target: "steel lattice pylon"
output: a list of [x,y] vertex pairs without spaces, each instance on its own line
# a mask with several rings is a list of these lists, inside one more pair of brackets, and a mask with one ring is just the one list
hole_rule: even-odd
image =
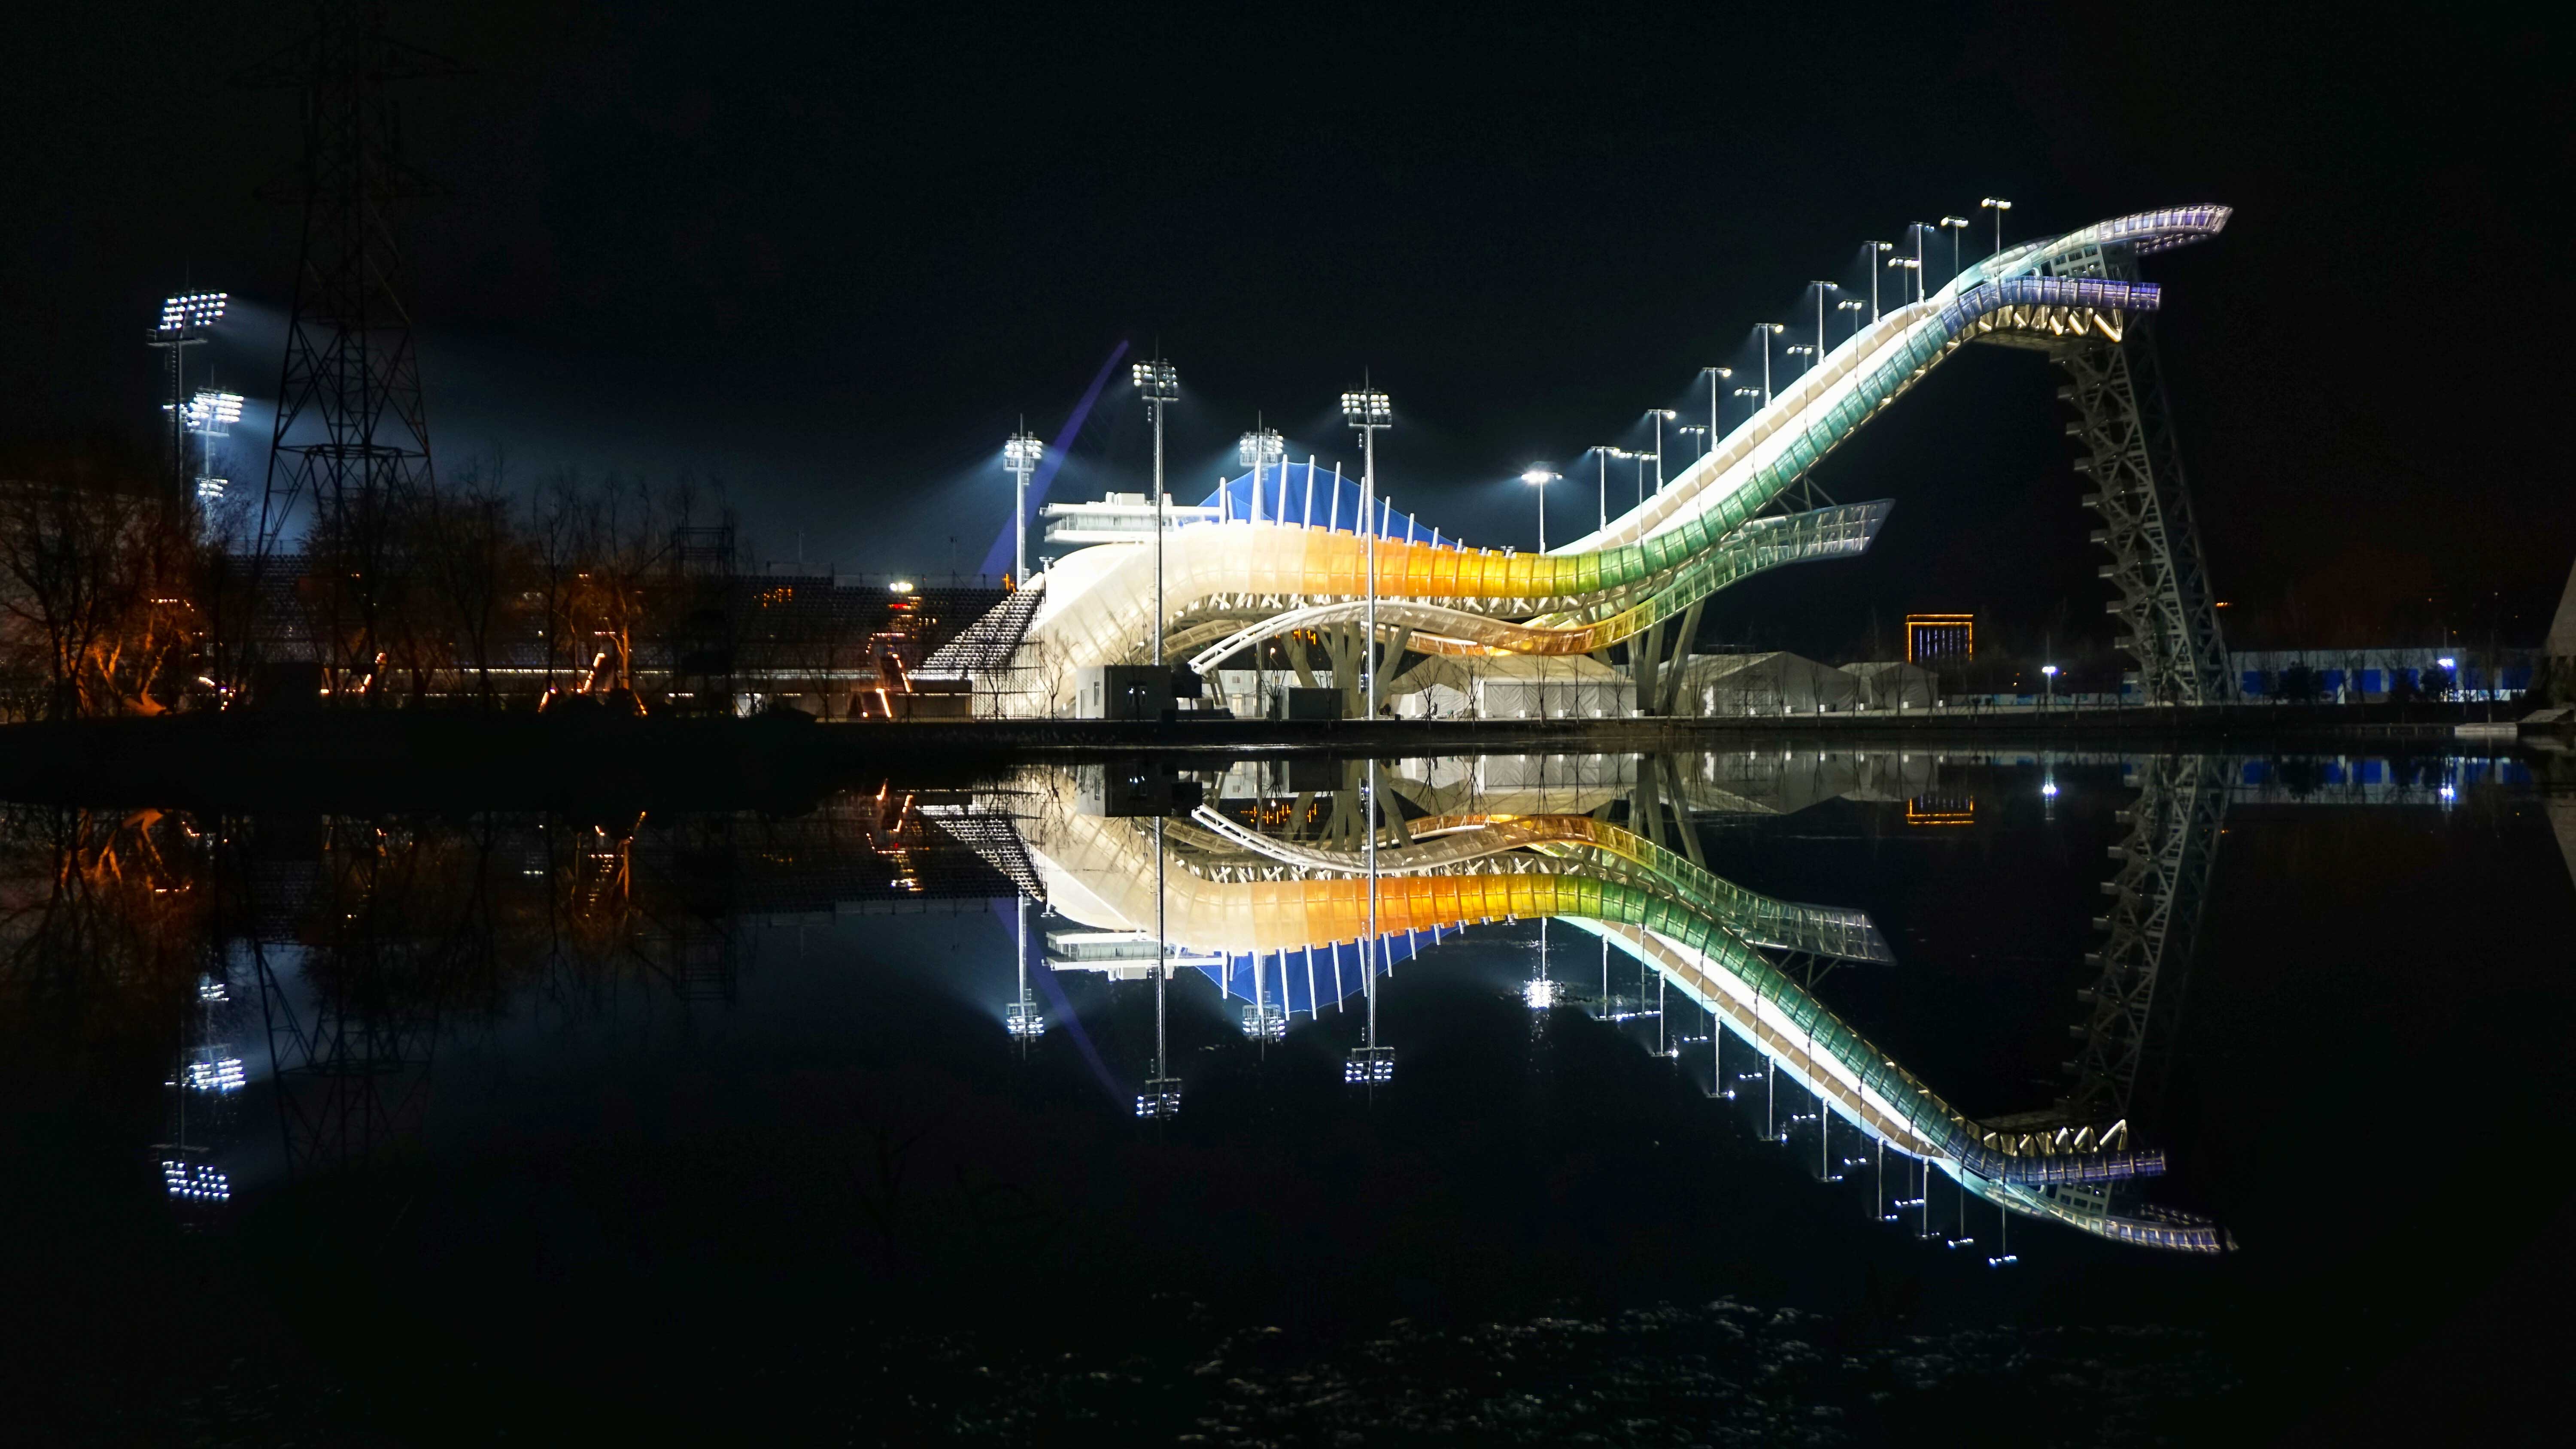
[[2169,967],[2178,974],[2189,968],[2228,798],[2224,761],[2208,756],[2159,757],[2139,765],[2141,796],[2125,816],[2130,832],[2111,852],[2121,866],[2102,890],[2113,899],[2109,911],[2095,923],[2108,934],[2101,950],[2087,959],[2099,968],[2096,982],[2078,998],[2088,1007],[2086,1019],[2071,1029],[2082,1041],[2064,1117],[2074,1123],[2126,1120],[2153,1041],[2168,1046],[2171,1033],[2151,1034],[2160,975]]
[[296,181],[269,194],[304,211],[299,262],[254,559],[264,569],[298,503],[309,498],[314,510],[310,548],[315,573],[331,581],[319,603],[314,642],[326,669],[372,673],[379,617],[401,568],[391,554],[393,510],[431,483],[430,441],[410,317],[398,290],[403,258],[394,236],[397,203],[435,190],[400,158],[398,120],[386,86],[392,81],[457,74],[455,63],[387,38],[381,0],[315,4],[306,37],[242,77],[244,84],[300,91],[304,157]]
[[[2121,596],[2107,607],[2120,623],[2116,644],[2136,660],[2141,696],[2156,704],[2213,704],[2233,698],[2232,680],[2195,522],[2172,432],[2150,322],[2141,316],[2119,342],[2079,341],[2049,349],[2068,379],[2058,395],[2078,413],[2066,430],[2084,449],[2075,466],[2095,487],[2084,499],[2105,521],[2092,535],[2112,556],[2099,575],[2112,582]],[[2136,261],[2130,247],[2085,247],[2055,268],[2058,275],[2134,281]]]

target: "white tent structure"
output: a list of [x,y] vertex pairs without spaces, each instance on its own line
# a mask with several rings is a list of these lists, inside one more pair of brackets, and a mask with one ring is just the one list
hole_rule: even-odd
[[1701,655],[1685,663],[1678,705],[1681,713],[1704,716],[1807,714],[1847,711],[1855,707],[1859,688],[1853,677],[1831,666],[1785,652]]
[[1904,661],[1877,661],[1848,664],[1841,667],[1857,684],[1859,708],[1875,710],[1911,710],[1932,708],[1939,698],[1937,679],[1930,671]]

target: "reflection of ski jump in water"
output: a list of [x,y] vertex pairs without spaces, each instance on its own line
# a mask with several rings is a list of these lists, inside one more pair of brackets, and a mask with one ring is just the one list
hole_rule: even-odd
[[[2077,1086],[2064,1103],[2042,1112],[1982,1122],[1960,1112],[1818,1001],[1785,962],[1892,960],[1876,928],[1858,910],[1780,901],[1732,884],[1680,853],[1591,813],[1612,798],[1610,785],[1566,791],[1568,809],[1458,812],[1402,819],[1381,832],[1374,883],[1329,803],[1306,791],[1284,810],[1224,800],[1163,824],[1161,922],[1171,948],[1234,994],[1311,1012],[1353,990],[1373,896],[1381,940],[1399,961],[1470,925],[1549,918],[1595,935],[1759,1051],[1781,1079],[1816,1098],[1828,1179],[1832,1121],[1858,1129],[1875,1148],[1923,1164],[1925,1188],[1906,1201],[1930,1214],[1929,1172],[1949,1175],[1964,1194],[2119,1240],[2185,1251],[2219,1251],[2228,1241],[2215,1224],[2140,1204],[2136,1180],[2162,1172],[2162,1152],[2133,1143],[2128,1113],[2166,965],[2178,975],[2189,953],[2225,790],[2217,763],[2181,760],[2148,770],[2119,877]],[[1088,813],[1061,775],[1016,781],[1028,854],[1056,911],[1103,934],[1142,933],[1157,919],[1154,822]],[[1640,775],[1652,783],[1689,772],[1663,767]]]

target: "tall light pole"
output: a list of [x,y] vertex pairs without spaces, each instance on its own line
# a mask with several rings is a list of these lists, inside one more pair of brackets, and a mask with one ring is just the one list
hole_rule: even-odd
[[1539,502],[1538,516],[1539,522],[1539,538],[1538,551],[1543,554],[1547,551],[1545,524],[1545,486],[1549,483],[1560,479],[1561,475],[1534,465],[1520,475],[1521,481],[1537,489]]
[[1916,274],[1919,282],[1920,263],[1919,259],[1907,257],[1892,257],[1886,261],[1887,268],[1900,269]]
[[1825,328],[1826,305],[1828,293],[1839,290],[1837,283],[1819,280],[1810,283],[1816,292],[1816,334],[1815,357],[1819,363],[1828,350]]
[[1748,403],[1748,422],[1759,409],[1761,394],[1759,389],[1747,387],[1735,388],[1732,395],[1747,399]]
[[2010,210],[2013,204],[2010,200],[1989,197],[1981,200],[1980,209],[1992,210],[1994,214],[1995,253],[1999,254],[2001,250],[2001,228],[2004,212]]
[[166,298],[157,325],[147,336],[147,345],[167,355],[167,401],[163,408],[169,415],[172,475],[182,497],[189,489],[189,456],[184,363],[185,348],[205,343],[210,329],[223,315],[228,303],[228,292],[192,292]]
[[1863,244],[1870,261],[1867,267],[1871,281],[1871,321],[1877,321],[1882,312],[1880,296],[1879,261],[1886,253],[1892,252],[1894,244],[1882,241],[1868,241]]
[[[1378,713],[1376,523],[1374,515],[1374,433],[1391,426],[1391,399],[1370,385],[1364,373],[1363,389],[1342,394],[1341,405],[1346,422],[1360,433],[1364,443],[1361,520],[1366,531],[1367,602],[1366,607],[1366,717],[1373,722]],[[1367,1009],[1364,1080],[1372,1087],[1384,1077],[1387,1063],[1380,1057],[1375,1034],[1377,966],[1384,950],[1378,922],[1379,891],[1377,857],[1378,763],[1373,753],[1367,765],[1363,822],[1367,830],[1365,866],[1369,881],[1367,912],[1368,942],[1362,962]]]
[[1362,390],[1342,393],[1341,406],[1346,422],[1361,434],[1363,441],[1363,473],[1360,515],[1365,541],[1367,647],[1364,653],[1367,718],[1375,720],[1378,706],[1377,629],[1376,607],[1378,582],[1376,564],[1378,525],[1374,502],[1374,435],[1391,426],[1391,402],[1387,394],[1364,383]]
[[1015,476],[1014,587],[1025,586],[1027,579],[1026,539],[1028,482],[1043,456],[1043,442],[1027,432],[1023,427],[1006,441],[1004,452],[1005,467]]
[[1783,356],[1808,356],[1811,360],[1801,372],[1811,371],[1815,365],[1814,359],[1820,354],[1819,348],[1803,344],[1792,344],[1783,348]]
[[[1284,440],[1276,430],[1257,426],[1256,430],[1241,435],[1238,446],[1240,462],[1251,470],[1253,509],[1253,521],[1259,521],[1258,517],[1263,478],[1268,467],[1273,464],[1281,465],[1281,494],[1285,492]],[[1279,514],[1275,503],[1271,518],[1276,522]]]
[[1678,417],[1674,409],[1647,409],[1646,417],[1651,420],[1653,428],[1653,442],[1652,455],[1655,463],[1657,480],[1656,492],[1660,493],[1665,487],[1664,453],[1661,437],[1663,424]]
[[1924,273],[1924,235],[1931,228],[1921,223],[1909,223],[1908,230],[1912,237],[1914,252],[1912,271],[1915,277],[1916,302],[1924,301],[1926,291]]
[[1147,403],[1153,429],[1153,498],[1155,553],[1154,617],[1152,631],[1153,664],[1164,664],[1165,590],[1165,476],[1165,415],[1168,405],[1178,400],[1177,369],[1159,356],[1155,361],[1133,364],[1131,376],[1141,398]]
[[1771,349],[1772,339],[1786,332],[1786,324],[1773,322],[1755,323],[1755,330],[1763,335],[1762,348],[1763,376],[1761,391],[1761,406],[1767,408],[1772,400]]
[[1732,369],[1728,367],[1712,366],[1701,369],[1701,374],[1709,379],[1711,403],[1709,432],[1712,448],[1715,439],[1723,435],[1719,423],[1719,388],[1721,381],[1732,378]]
[[1599,528],[1607,530],[1606,490],[1606,474],[1607,464],[1612,458],[1625,456],[1622,450],[1612,445],[1599,445],[1594,450],[1599,461]]
[[1853,313],[1852,328],[1852,336],[1856,337],[1865,325],[1859,315],[1864,308],[1864,304],[1855,299],[1843,299],[1835,302],[1835,310]]
[[201,439],[199,447],[205,460],[206,471],[195,478],[195,496],[201,504],[211,505],[220,501],[229,480],[210,476],[213,459],[213,440],[228,437],[230,426],[240,421],[243,399],[239,394],[201,388],[181,411],[185,432]]
[[1943,229],[1950,231],[1953,245],[1953,270],[1951,275],[1955,278],[1961,269],[1960,242],[1960,234],[1971,224],[1969,219],[1944,215],[1937,224]]
[[1713,432],[1710,428],[1697,425],[1681,425],[1676,428],[1677,433],[1687,436],[1694,436],[1700,440],[1701,450],[1699,457],[1704,457],[1713,445],[1708,442]]

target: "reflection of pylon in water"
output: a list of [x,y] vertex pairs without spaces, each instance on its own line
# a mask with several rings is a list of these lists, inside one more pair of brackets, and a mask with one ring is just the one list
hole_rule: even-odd
[[410,915],[416,890],[435,888],[422,880],[419,839],[361,822],[327,822],[319,887],[324,894],[301,953],[300,991],[291,990],[267,943],[253,935],[251,956],[269,1039],[290,1174],[314,1174],[383,1164],[415,1147],[432,1066],[442,986],[456,964],[455,945],[475,939],[479,918],[444,919],[434,940],[416,929]]

